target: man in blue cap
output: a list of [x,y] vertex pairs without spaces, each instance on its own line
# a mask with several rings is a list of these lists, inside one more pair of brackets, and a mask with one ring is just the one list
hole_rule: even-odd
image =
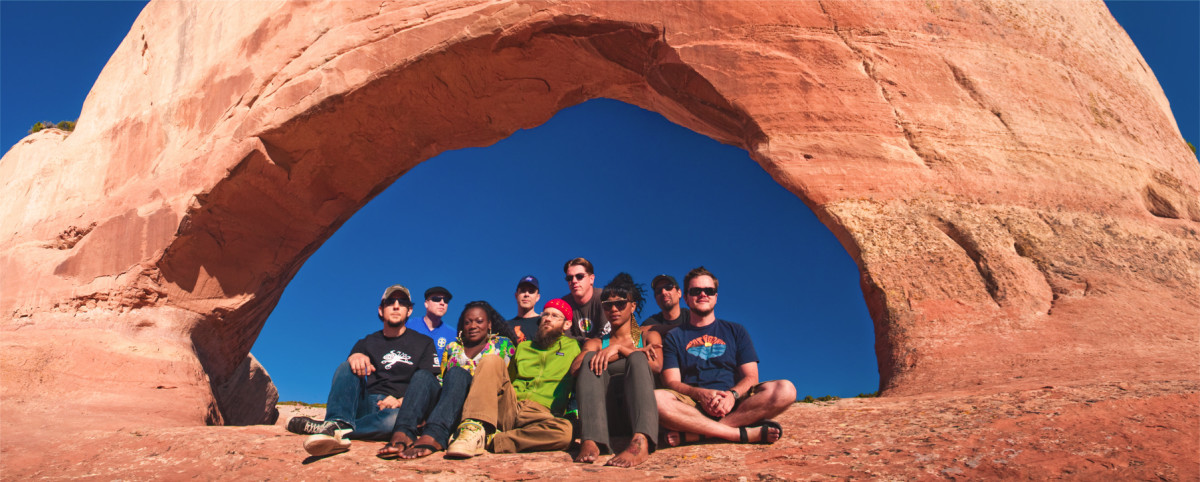
[[530,338],[537,333],[540,322],[540,316],[535,310],[536,304],[540,299],[540,291],[538,279],[531,275],[526,275],[519,280],[515,294],[518,309],[517,316],[507,322],[518,339],[513,340],[517,344]]

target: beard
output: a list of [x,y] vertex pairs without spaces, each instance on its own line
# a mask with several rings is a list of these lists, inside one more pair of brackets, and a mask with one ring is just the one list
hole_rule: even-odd
[[385,326],[395,329],[403,327],[406,325],[407,317],[404,317],[394,322],[392,320],[385,318],[384,320]]
[[539,327],[538,331],[534,338],[533,342],[536,346],[544,348],[555,342],[563,335],[564,331],[563,326],[553,327],[548,325],[544,325]]
[[714,309],[710,308],[706,310],[696,309],[698,308],[689,307],[690,311],[694,314],[700,317],[705,317],[713,313]]

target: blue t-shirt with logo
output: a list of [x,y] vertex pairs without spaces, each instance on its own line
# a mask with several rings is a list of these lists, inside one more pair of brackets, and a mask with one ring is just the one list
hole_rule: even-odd
[[423,316],[409,321],[406,326],[410,329],[430,337],[433,341],[434,346],[436,350],[436,357],[434,361],[434,366],[439,367],[446,346],[457,339],[457,332],[456,327],[453,327],[444,321],[436,328],[431,331],[426,324]]
[[743,326],[737,323],[716,319],[712,324],[698,328],[689,324],[684,324],[667,333],[663,345],[663,369],[676,368],[680,370],[681,381],[688,385],[707,389],[726,390],[736,385],[740,365],[759,361],[757,355],[747,331]]

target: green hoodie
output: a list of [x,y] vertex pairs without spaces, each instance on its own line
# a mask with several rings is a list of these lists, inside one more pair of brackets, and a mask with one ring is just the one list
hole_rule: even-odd
[[579,344],[575,339],[563,336],[548,348],[542,349],[535,347],[532,340],[521,342],[517,347],[513,362],[508,365],[510,379],[515,393],[518,400],[530,399],[548,408],[556,415],[561,415],[565,409],[574,386],[574,380],[569,374],[571,365],[581,351]]

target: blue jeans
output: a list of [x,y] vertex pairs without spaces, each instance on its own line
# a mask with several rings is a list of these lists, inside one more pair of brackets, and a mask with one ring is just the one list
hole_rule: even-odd
[[379,409],[376,403],[388,396],[384,394],[365,394],[366,381],[352,372],[348,362],[343,362],[335,371],[327,401],[325,420],[342,422],[351,426],[353,430],[345,436],[352,439],[369,440],[388,440],[396,420],[398,409]]
[[421,421],[425,419],[425,425],[422,433],[432,438],[443,448],[447,447],[450,434],[459,421],[464,403],[473,378],[471,374],[461,367],[454,367],[447,370],[440,385],[436,377],[432,373],[422,370],[415,374],[405,394],[405,398],[397,416],[393,430],[404,433],[414,442],[418,436],[417,427]]

